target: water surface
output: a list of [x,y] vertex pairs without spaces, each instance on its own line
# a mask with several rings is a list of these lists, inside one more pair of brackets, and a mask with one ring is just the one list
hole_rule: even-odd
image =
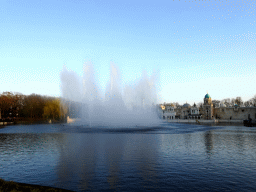
[[136,191],[140,190],[171,191],[256,191],[256,162],[256,129],[242,126],[212,126],[202,125],[164,123],[158,126],[152,127],[118,128],[104,127],[91,128],[84,126],[65,124],[33,125],[18,125],[10,126],[0,129],[0,178],[25,183],[56,187],[77,191],[93,190],[102,191]]

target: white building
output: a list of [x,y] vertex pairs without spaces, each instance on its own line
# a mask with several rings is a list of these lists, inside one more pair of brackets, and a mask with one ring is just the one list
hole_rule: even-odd
[[175,110],[174,105],[170,104],[164,104],[166,105],[161,105],[162,111],[163,112],[162,117],[164,119],[168,119],[166,120],[171,119],[175,119],[176,111],[175,113],[174,108]]

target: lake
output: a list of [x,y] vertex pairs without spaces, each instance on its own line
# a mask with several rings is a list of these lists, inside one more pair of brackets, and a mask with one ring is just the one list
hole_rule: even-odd
[[112,128],[105,127],[89,128],[85,126],[68,124],[13,125],[0,129],[0,178],[10,181],[56,187],[76,191],[143,191],[147,190],[162,191],[256,191],[256,128],[240,126],[216,126],[189,124],[163,123],[156,127]]

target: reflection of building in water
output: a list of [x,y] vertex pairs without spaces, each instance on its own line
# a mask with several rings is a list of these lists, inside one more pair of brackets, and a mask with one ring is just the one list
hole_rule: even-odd
[[213,135],[211,131],[207,131],[206,133],[205,131],[204,137],[206,152],[209,156],[210,154],[211,156],[213,148],[214,144],[213,139]]
[[201,106],[197,106],[195,103],[192,107],[190,104],[186,103],[182,106],[176,106],[172,104],[165,104],[160,105],[161,109],[162,117],[164,119],[201,119],[210,120],[214,119],[229,120],[242,120],[250,118],[253,120],[256,120],[256,107],[252,106],[247,106],[240,105],[240,106],[236,104],[227,106],[223,103],[215,101],[212,101],[212,99],[208,93],[207,93],[204,98],[204,102]]

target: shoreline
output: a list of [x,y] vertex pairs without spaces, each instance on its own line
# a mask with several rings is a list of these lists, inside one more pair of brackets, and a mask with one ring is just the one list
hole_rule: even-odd
[[20,121],[18,122],[10,122],[6,123],[4,122],[0,122],[0,129],[5,128],[9,126],[24,125],[36,125],[41,124],[39,125],[46,124],[44,125],[53,124],[62,124],[66,122],[59,122],[55,121],[57,122],[42,121]]
[[200,120],[194,119],[174,119],[172,120],[168,120],[165,122],[172,123],[180,123],[191,124],[212,125],[237,125],[244,126],[243,124],[243,120],[202,120],[198,119]]
[[205,123],[241,123],[242,125],[243,121],[244,120],[212,120],[196,119],[173,119],[171,120],[165,120],[168,122],[185,122],[198,123],[196,122]]
[[58,192],[74,192],[74,191],[58,188],[46,186],[44,186],[32,184],[21,183],[12,181],[5,181],[5,180],[0,178],[0,191],[5,191],[20,192],[24,191],[29,192],[41,192],[45,191]]
[[36,120],[37,119],[26,119],[24,120],[8,121],[0,121],[0,126],[13,125],[18,125],[27,124],[25,125],[32,124],[53,124],[66,123],[65,121],[49,120],[47,120],[43,119],[45,120],[40,119]]

